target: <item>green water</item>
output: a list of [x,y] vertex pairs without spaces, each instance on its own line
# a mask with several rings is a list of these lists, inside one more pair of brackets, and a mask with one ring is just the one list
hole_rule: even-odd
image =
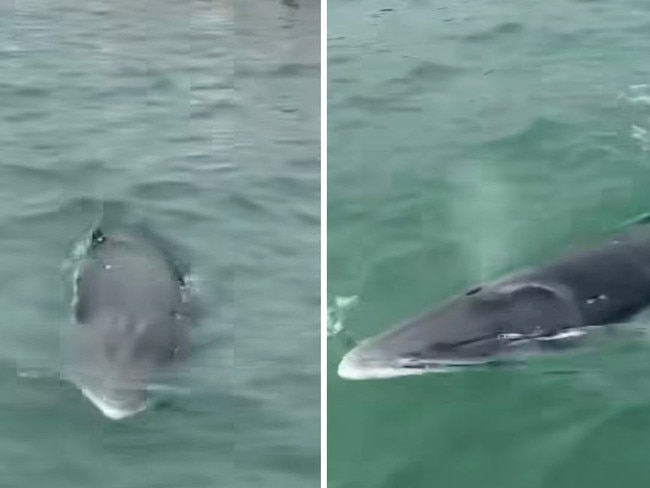
[[[519,2],[515,1],[469,2],[334,0],[329,3],[328,52],[328,298],[358,296],[358,305],[348,310],[344,325],[350,335],[361,338],[378,333],[478,281],[551,258],[562,250],[595,242],[630,217],[649,210],[650,158],[650,65],[646,62],[650,39],[650,4],[636,0]],[[530,488],[648,486],[650,479],[650,349],[644,344],[632,344],[572,358],[568,375],[549,375],[533,370],[495,371],[404,378],[387,381],[347,382],[336,377],[336,367],[345,349],[338,337],[328,339],[328,475],[330,488],[471,487]]]
[[[0,375],[0,487],[8,487],[301,487],[317,486],[319,477],[319,142],[319,5],[315,2],[247,1],[233,9],[233,1],[37,1],[0,3],[0,265],[2,271]],[[74,243],[97,218],[103,201],[104,208],[128,218],[141,218],[157,232],[177,243],[190,263],[208,314],[193,336],[199,347],[182,373],[178,391],[150,411],[121,423],[104,419],[73,387],[57,379],[60,329],[69,322],[70,283],[64,263]],[[18,371],[38,371],[35,378],[18,376]]]

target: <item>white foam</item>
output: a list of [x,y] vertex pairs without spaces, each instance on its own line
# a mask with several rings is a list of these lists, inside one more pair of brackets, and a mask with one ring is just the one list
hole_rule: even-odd
[[327,312],[327,333],[328,337],[335,336],[344,330],[344,321],[346,313],[358,303],[358,296],[335,296],[333,305],[329,306]]

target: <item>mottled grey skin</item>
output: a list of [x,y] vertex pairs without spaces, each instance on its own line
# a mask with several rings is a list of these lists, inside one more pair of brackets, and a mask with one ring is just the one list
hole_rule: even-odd
[[76,294],[74,306],[75,322],[69,342],[70,377],[88,399],[108,417],[118,419],[132,415],[145,409],[147,404],[147,385],[161,369],[187,357],[189,349],[190,318],[183,291],[184,282],[163,255],[148,243],[124,236],[104,236],[98,229],[94,234],[88,257],[83,263],[76,278]]
[[382,378],[423,373],[451,366],[489,363],[504,358],[515,352],[527,351],[542,352],[578,345],[593,327],[619,324],[650,305],[650,235],[646,228],[614,239],[600,247],[571,253],[547,265],[525,270],[500,280],[470,289],[439,307],[379,336],[361,342],[342,359],[338,375],[348,379]]

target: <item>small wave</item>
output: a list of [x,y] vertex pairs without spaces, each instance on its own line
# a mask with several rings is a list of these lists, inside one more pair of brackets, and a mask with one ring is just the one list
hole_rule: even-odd
[[634,105],[645,105],[650,106],[650,94],[646,95],[642,95],[630,97],[627,97],[626,100],[630,103]]
[[620,98],[624,100],[633,105],[650,105],[650,84],[638,84],[629,86],[625,92],[621,93]]
[[32,379],[53,379],[60,380],[62,376],[57,372],[53,370],[44,368],[19,368],[16,373],[19,378]]
[[345,103],[349,106],[357,109],[368,114],[379,114],[383,115],[387,112],[417,112],[421,111],[421,107],[414,105],[408,105],[403,101],[395,99],[376,96],[362,95],[354,95],[348,97]]
[[640,126],[636,125],[632,125],[631,137],[640,143],[643,150],[648,151],[650,150],[650,129]]
[[309,77],[310,76],[320,76],[320,65],[316,63],[308,63],[288,62],[290,63],[285,63],[278,66],[268,73],[273,76],[282,78],[287,77],[291,78],[303,76]]
[[402,78],[394,80],[400,82],[415,80],[416,81],[420,80],[429,82],[444,81],[454,77],[465,72],[464,68],[460,66],[455,66],[428,61],[419,61],[416,65],[409,69],[406,75]]
[[500,40],[506,38],[510,40],[512,36],[523,32],[524,28],[523,24],[516,22],[504,22],[486,30],[465,35],[460,37],[464,40],[470,42],[478,42],[482,43]]

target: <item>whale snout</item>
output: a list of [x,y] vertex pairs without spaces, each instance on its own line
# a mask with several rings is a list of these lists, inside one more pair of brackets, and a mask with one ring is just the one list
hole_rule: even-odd
[[363,343],[346,353],[339,364],[337,372],[342,379],[354,380],[391,377],[395,370],[390,359],[386,358],[368,356],[363,350]]
[[345,355],[339,364],[337,373],[341,378],[349,380],[382,379],[415,374],[416,372],[405,367],[405,361],[399,357],[391,357],[390,355],[382,354],[380,350],[372,351],[360,344]]
[[146,410],[148,403],[145,392],[133,390],[118,390],[104,391],[95,389],[80,387],[82,394],[97,408],[101,411],[103,415],[112,420],[121,420],[132,416]]
[[399,353],[383,347],[381,343],[370,340],[362,343],[345,354],[338,366],[337,373],[341,378],[349,380],[383,379],[437,372],[447,372],[460,367],[484,364],[489,361],[489,358],[464,356],[460,354],[448,354],[444,355],[430,354],[425,351],[421,353]]
[[557,290],[534,283],[524,282],[497,286],[485,291],[473,291],[451,300],[439,308],[421,315],[390,331],[362,342],[344,356],[338,368],[339,376],[346,379],[386,378],[444,371],[502,361],[515,355],[540,349],[540,344],[558,344],[558,339],[564,339],[566,335],[561,335],[578,322],[575,311]]
[[86,369],[70,369],[67,373],[68,380],[78,388],[86,399],[90,401],[103,415],[113,420],[120,420],[132,416],[145,410],[149,405],[147,379],[144,375],[128,376],[108,367],[102,370],[95,368],[88,368]]

